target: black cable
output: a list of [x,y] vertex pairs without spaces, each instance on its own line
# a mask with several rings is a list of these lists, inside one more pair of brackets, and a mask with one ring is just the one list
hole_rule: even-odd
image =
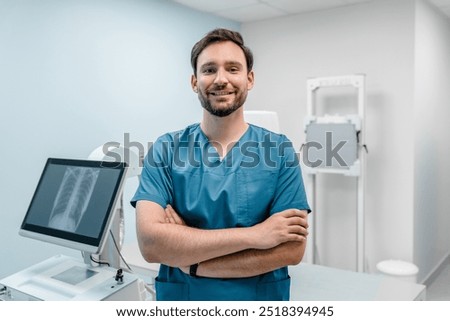
[[131,268],[126,261],[122,255],[120,250],[118,246],[114,236],[111,230],[110,229],[110,234],[112,238],[113,242],[114,245],[120,257],[123,262],[127,267],[130,272],[132,272],[132,270]]
[[103,261],[99,261],[98,259],[98,261],[93,258],[92,253],[90,256],[91,261],[92,261],[97,264],[102,265],[107,265],[109,268],[110,266],[109,262]]

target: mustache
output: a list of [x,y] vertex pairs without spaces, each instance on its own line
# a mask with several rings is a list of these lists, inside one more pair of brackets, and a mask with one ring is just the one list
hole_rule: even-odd
[[227,89],[228,86],[225,84],[223,85],[214,85],[206,90],[208,92],[214,91],[218,91],[225,90],[225,89],[234,91],[236,89],[233,87]]
[[236,92],[236,90],[235,88],[219,87],[214,87],[206,90],[205,93],[207,95],[222,95],[231,94]]

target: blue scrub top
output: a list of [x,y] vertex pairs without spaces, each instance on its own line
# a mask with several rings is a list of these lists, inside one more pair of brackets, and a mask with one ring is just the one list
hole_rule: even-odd
[[[169,203],[189,226],[204,229],[214,229],[252,226],[261,222],[273,214],[291,208],[310,211],[307,201],[297,155],[291,143],[284,135],[277,134],[251,124],[244,134],[222,160],[201,129],[199,124],[194,124],[183,130],[163,135],[153,145],[146,157],[139,187],[131,202],[134,207],[138,200],[146,200],[156,202],[164,208]],[[156,284],[157,300],[289,300],[290,279],[286,267],[254,277],[226,279],[216,278],[193,278],[177,268],[161,265]]]

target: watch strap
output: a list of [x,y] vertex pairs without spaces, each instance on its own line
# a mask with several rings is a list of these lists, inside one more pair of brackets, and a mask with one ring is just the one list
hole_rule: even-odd
[[199,264],[200,263],[195,263],[197,264],[192,264],[190,267],[189,272],[190,276],[195,277],[197,277],[197,271]]

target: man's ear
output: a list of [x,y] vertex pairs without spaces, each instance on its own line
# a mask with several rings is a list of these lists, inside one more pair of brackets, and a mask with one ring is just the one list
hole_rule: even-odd
[[193,91],[197,93],[198,91],[197,83],[197,79],[195,75],[193,74],[191,77],[191,86],[193,90]]
[[254,84],[254,73],[252,69],[248,74],[247,77],[248,82],[247,89],[247,90],[251,90],[253,88]]

